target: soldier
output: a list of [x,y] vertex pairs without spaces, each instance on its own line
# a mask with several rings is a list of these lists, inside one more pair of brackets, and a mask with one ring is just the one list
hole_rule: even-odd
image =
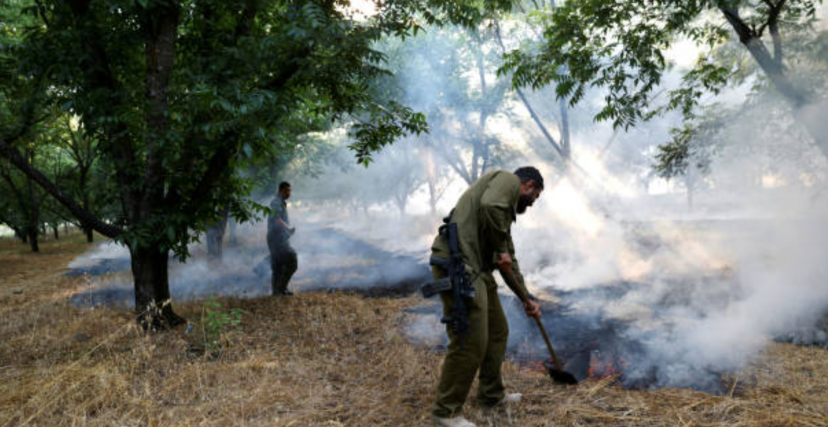
[[[496,267],[513,290],[528,295],[514,252],[510,229],[518,214],[522,214],[538,198],[544,187],[542,175],[535,167],[521,167],[513,173],[500,170],[486,173],[468,188],[460,198],[448,221],[456,224],[460,250],[468,279],[476,294],[473,300],[468,301],[468,332],[460,338],[447,326],[449,343],[432,412],[433,418],[438,425],[452,427],[475,427],[462,416],[462,408],[479,368],[479,383],[477,399],[481,406],[491,407],[507,403],[518,403],[523,396],[518,393],[505,394],[501,376],[501,366],[506,350],[508,334],[508,324],[499,299],[493,271]],[[433,263],[450,258],[450,249],[446,237],[440,233],[434,241],[432,248]],[[528,317],[540,316],[540,306],[529,297],[523,306]],[[445,317],[450,316],[453,302],[452,292],[441,292]],[[447,277],[447,270],[434,264],[431,271],[435,279]],[[511,271],[519,283],[512,283],[508,277]]]
[[268,218],[267,242],[271,257],[270,259],[272,273],[271,282],[273,295],[292,295],[292,291],[287,290],[289,281],[297,269],[297,254],[289,243],[289,238],[295,233],[295,228],[290,226],[286,202],[291,196],[291,185],[287,182],[280,182],[277,195],[270,204],[270,208],[273,212]]

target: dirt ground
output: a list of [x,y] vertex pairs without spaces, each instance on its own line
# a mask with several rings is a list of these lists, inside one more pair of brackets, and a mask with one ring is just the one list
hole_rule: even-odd
[[[370,299],[344,294],[307,293],[288,298],[220,299],[175,304],[175,310],[191,323],[169,332],[146,334],[137,327],[130,312],[104,308],[76,308],[68,305],[68,297],[89,285],[86,279],[61,276],[70,260],[88,248],[79,233],[42,243],[40,255],[28,253],[28,247],[10,239],[0,239],[0,426],[429,426],[430,405],[442,356],[406,342],[401,332],[402,309],[417,304],[417,299]],[[566,387],[553,385],[545,374],[504,366],[504,377],[510,391],[525,393],[521,404],[490,411],[468,404],[467,417],[483,426],[828,426],[828,350],[773,343],[752,366],[730,378],[730,393],[720,396],[680,389],[629,392],[612,384],[612,378]]]

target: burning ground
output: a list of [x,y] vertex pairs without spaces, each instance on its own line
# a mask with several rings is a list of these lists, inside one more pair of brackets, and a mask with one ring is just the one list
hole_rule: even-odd
[[[403,331],[410,312],[423,302],[418,298],[372,298],[328,292],[302,293],[290,299],[263,297],[241,299],[219,298],[222,310],[241,309],[241,328],[226,331],[227,346],[204,347],[203,331],[207,304],[202,300],[178,303],[176,307],[194,326],[187,334],[185,327],[168,333],[146,335],[137,329],[128,311],[104,307],[77,307],[68,303],[68,296],[89,286],[84,277],[66,277],[64,266],[86,248],[81,235],[45,244],[41,255],[31,255],[18,242],[0,241],[0,306],[2,322],[0,329],[0,425],[125,425],[256,425],[297,426],[380,425],[425,426],[441,355],[425,346],[411,344]],[[545,374],[508,361],[503,374],[510,390],[525,393],[526,401],[521,405],[489,413],[471,404],[468,417],[484,426],[608,425],[811,426],[828,425],[828,350],[785,344],[772,344],[741,371],[731,373],[729,387],[719,395],[685,389],[625,390],[617,384],[617,378],[590,379],[573,388],[554,386]],[[550,332],[555,336],[555,322],[549,322]]]
[[[708,220],[607,222],[602,231],[573,245],[571,236],[550,233],[547,228],[518,230],[531,237],[523,239],[524,257],[518,252],[531,289],[543,299],[543,322],[559,355],[567,361],[567,369],[580,379],[613,377],[616,384],[628,389],[689,388],[714,394],[729,394],[733,375],[749,366],[773,340],[827,346],[824,326],[818,326],[825,312],[825,266],[812,253],[824,254],[824,231],[808,220]],[[501,286],[503,303],[510,325],[509,357],[518,365],[537,368],[548,355],[534,323],[526,318],[518,302]],[[445,336],[439,322],[441,307],[436,301],[409,309],[405,332],[411,341],[437,350],[445,346]]]
[[[389,250],[369,241],[323,223],[298,222],[299,233],[291,240],[299,255],[299,268],[291,283],[291,289],[298,292],[337,290],[371,296],[396,295],[411,295],[431,275],[423,260],[425,249],[415,253],[402,250]],[[270,294],[270,270],[263,223],[241,228],[235,245],[227,244],[221,260],[211,260],[206,255],[203,245],[192,245],[191,250],[193,257],[184,263],[172,261],[170,271],[170,288],[173,299],[177,301],[199,299],[217,295],[226,295],[240,297],[258,297]],[[133,301],[128,251],[110,242],[100,246],[73,260],[65,274],[69,277],[85,277],[89,284],[87,289],[72,296],[72,304],[92,306],[102,305],[132,307]]]

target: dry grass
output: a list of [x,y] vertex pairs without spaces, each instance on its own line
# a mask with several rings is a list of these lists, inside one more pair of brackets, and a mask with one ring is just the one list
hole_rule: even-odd
[[[232,345],[214,351],[203,347],[202,325],[204,302],[178,304],[175,309],[193,323],[194,329],[187,335],[184,328],[160,334],[145,334],[135,327],[128,312],[109,309],[80,309],[69,306],[65,297],[86,284],[83,278],[67,279],[60,275],[70,259],[86,247],[78,236],[43,244],[43,254],[31,255],[24,246],[10,241],[0,241],[0,426],[198,426],[368,426],[373,425],[428,426],[429,410],[441,356],[405,342],[400,331],[401,309],[416,304],[417,300],[366,299],[338,294],[303,294],[290,298],[220,299],[224,309],[243,309],[242,330],[226,334]],[[584,383],[574,388],[556,386],[542,373],[522,371],[507,363],[504,375],[510,390],[525,393],[526,401],[520,405],[489,412],[470,404],[467,417],[485,426],[611,425],[718,426],[828,426],[828,350],[773,344],[761,361],[739,375],[731,396],[715,396],[686,390],[626,391],[610,384],[610,380]]]

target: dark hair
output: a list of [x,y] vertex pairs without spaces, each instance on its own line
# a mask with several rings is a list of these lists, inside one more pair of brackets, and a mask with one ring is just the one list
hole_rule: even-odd
[[291,187],[290,183],[286,182],[287,181],[283,181],[279,184],[278,189],[280,191],[284,190],[283,189]]
[[531,180],[534,180],[538,188],[543,189],[544,187],[544,181],[538,169],[529,165],[524,167],[520,167],[513,173],[520,178],[521,183]]

